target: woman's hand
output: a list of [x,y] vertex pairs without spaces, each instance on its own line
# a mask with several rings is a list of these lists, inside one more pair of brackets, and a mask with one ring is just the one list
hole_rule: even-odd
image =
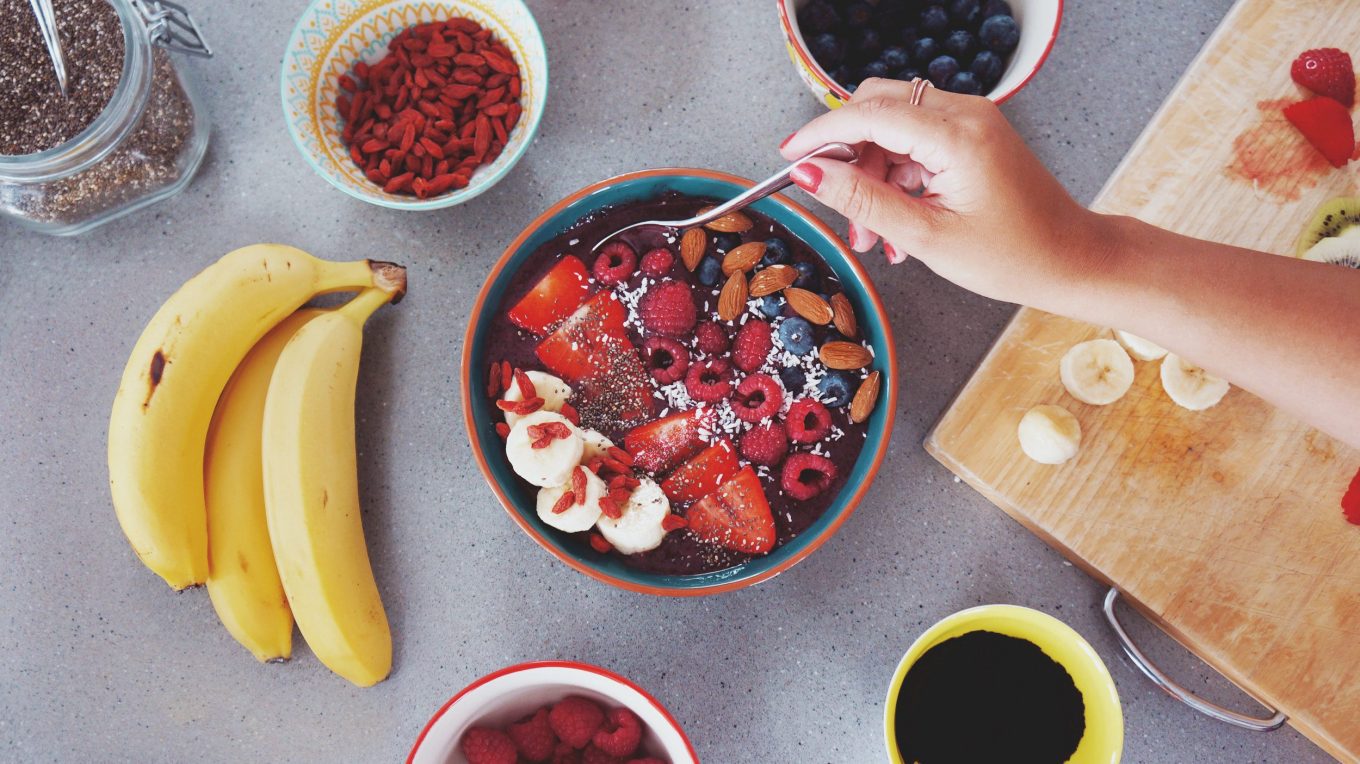
[[1077,204],[1027,147],[993,103],[983,98],[927,89],[919,106],[910,105],[911,84],[872,78],[863,82],[848,105],[814,119],[784,142],[780,152],[790,161],[827,142],[838,141],[860,146],[861,158],[855,165],[820,158],[801,164],[793,176],[800,187],[850,219],[850,246],[860,252],[869,251],[881,236],[889,262],[903,262],[908,255],[918,258],[938,274],[967,289],[997,299],[1060,310],[1062,295],[1100,268],[1107,249],[1101,245],[1100,218]]

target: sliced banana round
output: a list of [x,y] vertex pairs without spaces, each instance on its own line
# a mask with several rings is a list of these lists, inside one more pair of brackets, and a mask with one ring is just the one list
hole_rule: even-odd
[[536,503],[537,516],[546,524],[564,532],[573,533],[589,530],[601,518],[600,499],[607,494],[607,486],[600,478],[586,469],[586,486],[585,497],[576,497],[576,502],[560,513],[556,513],[552,511],[561,497],[571,488],[570,481],[563,485],[541,488],[538,493]]
[[1228,381],[1214,375],[1174,354],[1168,354],[1161,363],[1160,375],[1163,388],[1174,402],[1187,409],[1197,411],[1209,408],[1220,402],[1231,387]]
[[601,433],[593,429],[582,429],[581,432],[584,443],[584,449],[581,462],[588,462],[597,456],[604,457],[609,449],[615,445],[612,441]]
[[1077,344],[1067,351],[1060,363],[1060,378],[1068,393],[1081,402],[1096,405],[1106,405],[1119,399],[1127,392],[1134,380],[1134,366],[1128,354],[1120,344],[1110,339],[1096,339]]
[[1164,357],[1168,351],[1155,343],[1133,334],[1121,330],[1115,329],[1113,333],[1116,340],[1122,345],[1132,358],[1141,361],[1152,361]]
[[654,549],[660,545],[666,534],[661,522],[671,512],[669,499],[655,482],[649,479],[642,479],[639,486],[635,489],[617,519],[602,515],[597,519],[597,525],[602,535],[615,549],[624,554],[633,554]]
[[[544,399],[544,404],[539,411],[558,412],[571,396],[573,392],[572,388],[563,380],[553,375],[538,370],[529,370],[525,372],[534,385],[536,394]],[[518,385],[512,382],[509,388],[503,395],[503,399],[509,402],[518,402],[524,399]],[[522,416],[509,412],[504,412],[505,422],[513,428]]]
[[[559,414],[546,411],[537,411],[519,418],[506,440],[506,455],[513,469],[520,477],[537,486],[558,486],[568,481],[571,471],[579,464],[584,447],[580,430]],[[530,427],[547,423],[558,423],[566,425],[571,433],[567,438],[554,439],[544,448],[533,448],[533,439],[528,432]]]
[[1017,432],[1022,451],[1030,458],[1039,463],[1053,465],[1064,463],[1074,457],[1079,449],[1081,438],[1081,427],[1075,416],[1065,409],[1055,405],[1038,405],[1027,411],[1021,419]]

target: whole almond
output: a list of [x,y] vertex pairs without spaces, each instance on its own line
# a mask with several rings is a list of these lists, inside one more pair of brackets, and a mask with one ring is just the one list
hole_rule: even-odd
[[682,262],[689,271],[694,271],[705,253],[707,246],[707,236],[702,228],[693,228],[688,230],[683,234],[680,245],[680,254]]
[[784,294],[789,304],[797,314],[810,322],[820,325],[825,325],[831,322],[833,318],[833,312],[830,306],[823,298],[812,292],[799,288],[788,288],[784,290]]
[[881,372],[873,371],[861,384],[850,403],[850,419],[856,423],[862,423],[869,417],[873,410],[880,392]]
[[844,293],[837,293],[830,298],[830,304],[833,311],[833,321],[837,330],[847,337],[855,338],[858,334],[858,326],[853,307],[849,300]]
[[751,297],[761,297],[778,292],[792,285],[800,275],[795,268],[785,265],[773,265],[759,271],[751,278],[749,293]]
[[749,271],[759,262],[764,255],[767,245],[763,242],[748,242],[733,248],[727,253],[722,262],[722,269],[725,276],[737,271]]
[[[705,224],[706,228],[714,231],[728,233],[742,233],[752,228],[753,224],[750,218],[738,211],[732,211]],[[705,207],[698,212],[704,214],[711,211],[714,207]]]
[[826,366],[833,369],[850,370],[864,368],[873,360],[873,356],[868,349],[858,343],[845,341],[833,341],[825,344],[820,348],[819,357]]
[[726,321],[733,321],[745,312],[748,293],[746,275],[741,271],[736,271],[730,274],[719,295],[717,307],[717,312],[720,319]]

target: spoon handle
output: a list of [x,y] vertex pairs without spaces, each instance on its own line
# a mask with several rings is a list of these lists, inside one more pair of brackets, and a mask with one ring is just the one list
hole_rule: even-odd
[[851,162],[857,159],[857,151],[850,145],[838,142],[832,142],[815,149],[792,163],[777,173],[730,200],[688,220],[675,224],[679,229],[702,225],[735,210],[743,208],[782,190],[792,185],[791,174],[794,168],[807,159],[818,158],[827,158],[847,162]]
[[55,12],[51,0],[30,0],[30,4],[37,18],[40,30],[53,64],[59,87],[63,97],[67,96],[68,90],[68,79],[65,55],[57,32]]

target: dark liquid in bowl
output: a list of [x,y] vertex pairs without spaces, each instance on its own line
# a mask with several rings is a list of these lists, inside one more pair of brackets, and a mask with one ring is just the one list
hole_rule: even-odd
[[1084,700],[1068,672],[1031,641],[987,631],[974,631],[945,641],[927,650],[911,667],[898,694],[895,719],[896,740],[904,761],[925,764],[1012,762],[1019,764],[1062,764],[1074,753],[1084,733]]
[[[505,359],[515,366],[530,369],[544,368],[535,355],[538,338],[513,326],[504,315],[566,253],[582,258],[588,269],[595,260],[590,248],[607,235],[637,221],[685,219],[715,201],[669,192],[653,199],[603,208],[578,220],[575,224],[537,249],[512,280],[487,336],[487,347],[494,349],[486,362]],[[844,435],[821,444],[822,452],[838,466],[837,478],[827,490],[809,500],[797,501],[782,492],[778,468],[760,477],[775,520],[778,546],[786,543],[817,521],[840,493],[865,441],[867,425],[850,422],[846,409],[831,408],[832,422]],[[750,555],[704,542],[685,531],[670,532],[657,550],[619,557],[629,566],[648,572],[677,575],[705,573],[735,566],[751,559]],[[728,243],[784,239],[791,253],[787,264],[808,263],[816,269],[811,290],[828,295],[841,291],[838,278],[811,247],[765,216],[746,209],[755,226],[745,233],[724,235],[733,237]],[[619,236],[640,256],[655,247],[666,247],[677,255],[677,264],[668,277],[687,282],[694,291],[700,322],[712,319],[721,285],[705,286],[678,262],[679,241],[661,228],[645,228]],[[619,444],[627,429],[581,411],[583,424],[596,428]],[[816,346],[837,337],[833,327],[815,327]],[[718,235],[709,232],[708,256],[723,257],[717,250]],[[634,289],[641,283],[642,275],[636,272],[623,288]],[[643,338],[635,327],[630,327],[631,340],[640,347]],[[580,533],[584,554],[595,554],[586,544],[585,535]],[[667,406],[658,396],[658,412]],[[867,306],[855,306],[862,316]],[[794,315],[786,305],[784,315]]]

